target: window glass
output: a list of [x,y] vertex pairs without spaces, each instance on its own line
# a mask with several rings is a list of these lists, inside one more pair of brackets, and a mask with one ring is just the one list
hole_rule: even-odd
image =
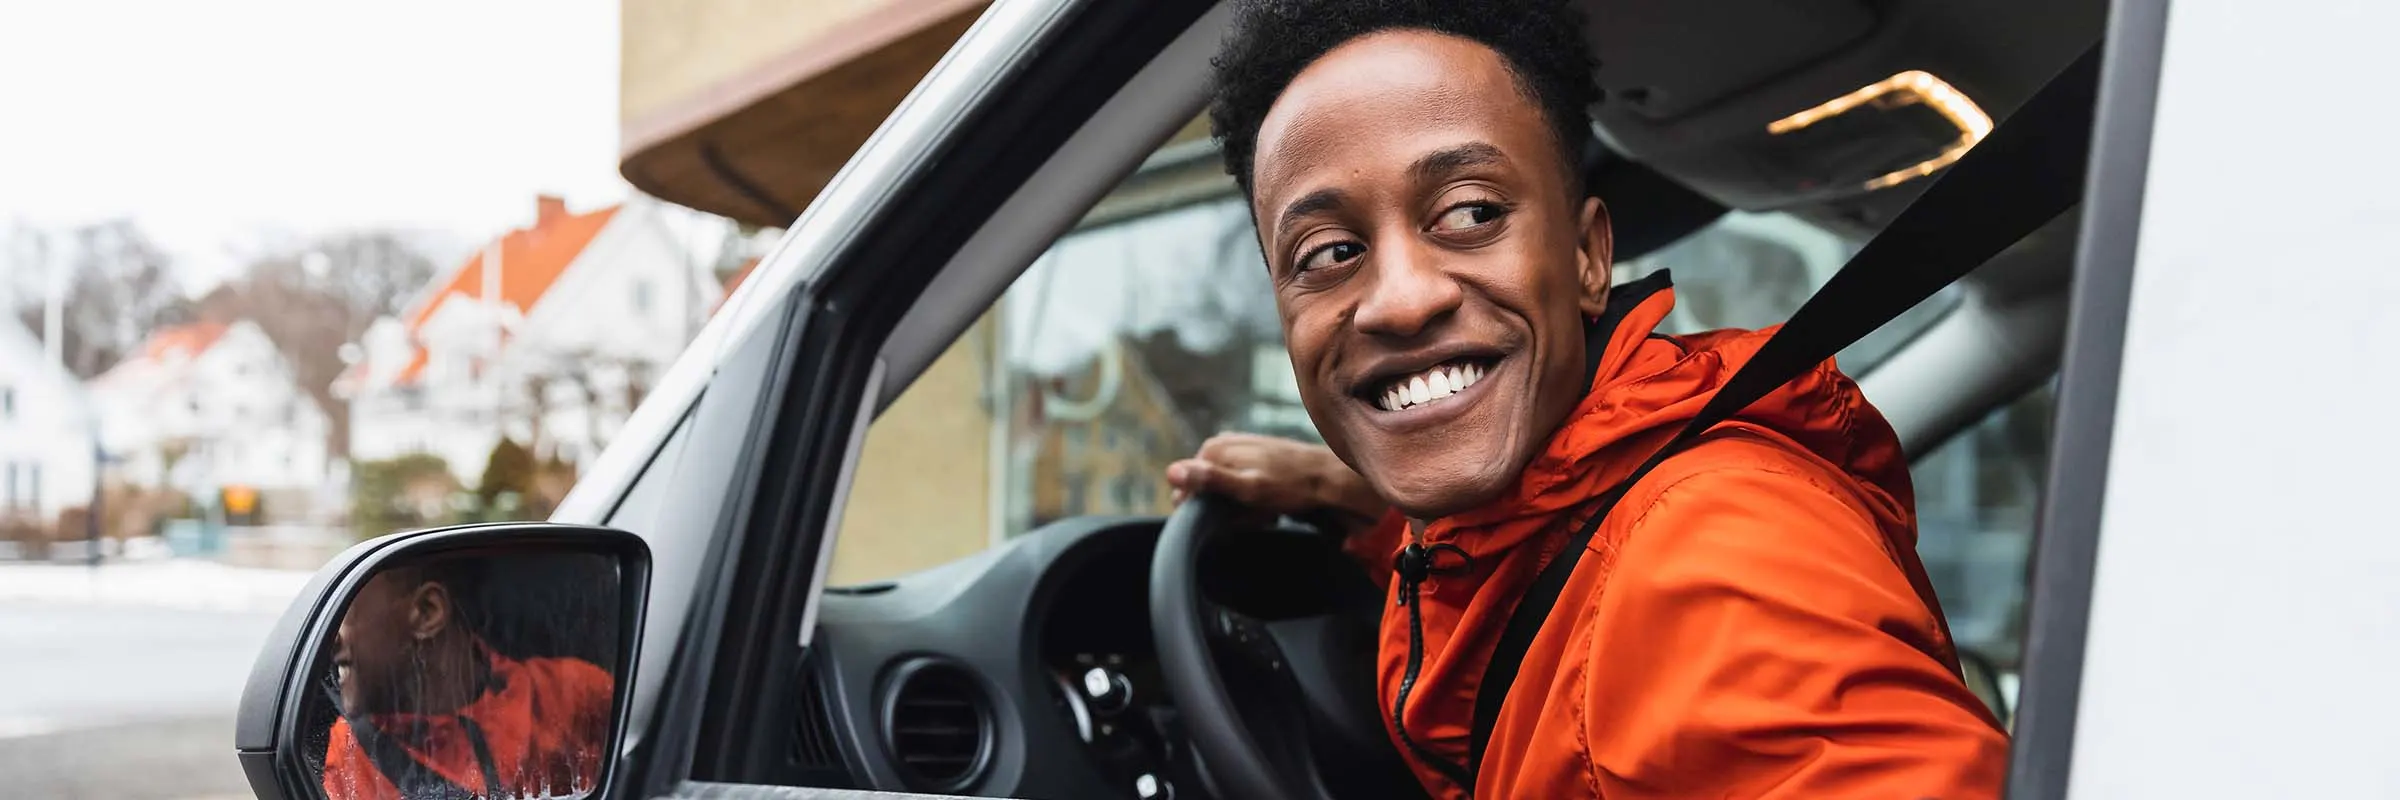
[[[1017,278],[999,301],[871,424],[841,522],[830,578],[838,585],[878,580],[961,558],[1053,521],[1080,515],[1165,514],[1172,500],[1160,485],[1165,467],[1218,430],[1242,430],[1317,441],[1282,344],[1278,313],[1246,206],[1210,151],[1186,143],[1169,145]],[[1858,245],[1792,217],[1771,213],[1732,213],[1676,244],[1619,266],[1620,281],[1663,268],[1675,270],[1680,304],[1666,327],[1673,332],[1773,324],[1786,317],[1854,252]],[[1844,355],[1854,373],[1872,365],[1886,350]],[[1920,328],[1930,316],[1893,327]]]
[[[1671,271],[1676,289],[1676,306],[1661,328],[1667,333],[1687,333],[1724,328],[1756,329],[1780,323],[1788,318],[1863,245],[1782,212],[1731,212],[1682,240],[1616,266],[1616,280],[1621,283],[1663,269]],[[1862,375],[1956,304],[1956,290],[1947,287],[1933,299],[1914,308],[1842,352],[1836,361],[1852,376]]]
[[2055,381],[2001,408],[1913,462],[1911,469],[1917,504],[1920,556],[1936,589],[1954,637],[1961,648],[1987,657],[2005,670],[2013,671],[2022,651],[2026,567],[2046,469],[2055,396]]

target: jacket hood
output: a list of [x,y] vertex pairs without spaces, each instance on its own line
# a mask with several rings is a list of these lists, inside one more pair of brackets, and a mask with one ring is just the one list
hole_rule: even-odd
[[[1586,327],[1592,377],[1584,398],[1526,467],[1510,492],[1481,507],[1427,523],[1421,538],[1426,544],[1453,543],[1473,558],[1513,547],[1545,527],[1514,522],[1550,518],[1613,488],[1682,429],[1781,326],[1672,336],[1656,331],[1676,302],[1669,275],[1662,271],[1613,288],[1606,313]],[[1887,522],[1909,522],[1914,497],[1894,433],[1831,358],[1748,406],[1715,430],[1736,426],[1785,440],[1851,475],[1870,491],[1877,515]]]

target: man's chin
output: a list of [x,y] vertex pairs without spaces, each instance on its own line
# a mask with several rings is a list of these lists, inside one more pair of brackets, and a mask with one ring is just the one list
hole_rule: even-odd
[[1469,511],[1491,503],[1509,489],[1511,476],[1484,471],[1443,468],[1405,471],[1398,474],[1370,477],[1370,482],[1378,493],[1406,516],[1420,520],[1433,520]]

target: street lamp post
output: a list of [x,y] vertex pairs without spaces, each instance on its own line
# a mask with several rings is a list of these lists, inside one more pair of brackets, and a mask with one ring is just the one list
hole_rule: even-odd
[[104,509],[104,474],[108,460],[100,436],[99,424],[96,417],[92,427],[92,447],[93,465],[92,492],[86,520],[87,556],[90,566],[95,569],[101,565]]

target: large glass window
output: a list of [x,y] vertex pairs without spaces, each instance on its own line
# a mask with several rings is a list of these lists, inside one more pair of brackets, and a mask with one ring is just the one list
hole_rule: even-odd
[[[1163,514],[1171,510],[1163,468],[1221,429],[1316,440],[1281,340],[1280,320],[1246,205],[1203,142],[1170,145],[1019,276],[993,308],[872,424],[839,534],[831,577],[837,584],[877,580],[961,558],[1057,519],[1082,515]],[[1770,325],[1787,317],[1855,251],[1856,243],[1782,213],[1733,213],[1669,247],[1619,265],[1620,280],[1672,268],[1679,288],[1670,332]],[[1891,350],[1871,339],[1843,356],[1845,367],[1861,372]],[[1911,334],[1947,306],[1931,303],[1894,327]]]

